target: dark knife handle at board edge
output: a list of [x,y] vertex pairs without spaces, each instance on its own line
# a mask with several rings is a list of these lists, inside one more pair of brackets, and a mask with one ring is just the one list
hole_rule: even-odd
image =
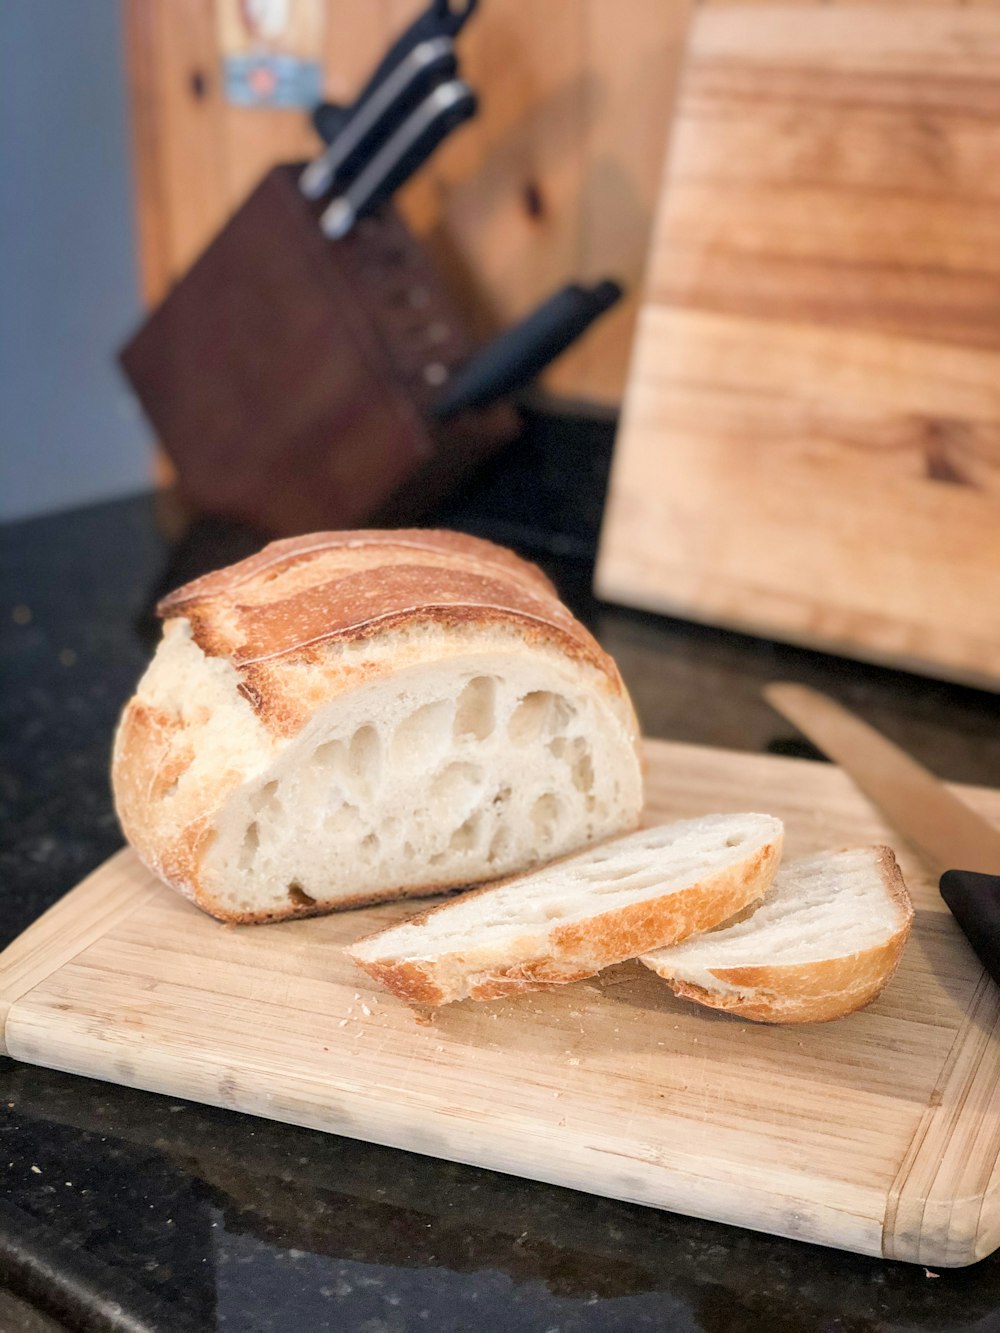
[[940,878],[940,891],[943,899],[981,962],[996,984],[1000,986],[1000,875],[996,875],[952,869],[945,872]]
[[550,297],[525,318],[499,335],[456,372],[448,386],[439,396],[432,408],[435,418],[444,421],[464,411],[483,406],[522,387],[534,378],[587,329],[592,322],[620,299],[623,290],[617,282],[607,279],[589,288],[576,283],[569,284]]

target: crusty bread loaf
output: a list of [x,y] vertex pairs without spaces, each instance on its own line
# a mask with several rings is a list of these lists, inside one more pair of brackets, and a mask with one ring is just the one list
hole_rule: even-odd
[[764,814],[713,815],[668,824],[611,841],[504,884],[485,888],[360,940],[347,953],[374,978],[408,1002],[438,1005],[467,997],[484,1000],[578,980],[660,944],[672,943],[730,918],[764,895],[778,866],[783,836],[781,821]]
[[455,533],[414,530],[325,533],[273,543],[254,557],[191,583],[161,603],[165,637],[120,722],[112,765],[116,805],[125,833],[149,868],[212,914],[233,922],[266,921],[465,885],[507,875],[636,825],[642,802],[636,719],[615,664],[562,604],[542,572],[500,547]]
[[748,1018],[770,1023],[821,1022],[841,1017],[870,1003],[887,985],[900,960],[914,912],[892,851],[885,846],[816,855],[783,865],[762,905],[745,920],[641,957],[641,961],[663,978],[678,995]]

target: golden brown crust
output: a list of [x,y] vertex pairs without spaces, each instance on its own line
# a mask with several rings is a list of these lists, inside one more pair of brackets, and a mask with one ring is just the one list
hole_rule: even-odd
[[117,813],[127,839],[138,851],[144,862],[158,875],[174,883],[190,896],[195,867],[192,855],[197,830],[192,829],[186,838],[164,831],[162,813],[171,791],[192,761],[193,753],[187,741],[183,722],[133,697],[125,707],[116,736],[112,772]]
[[539,568],[505,548],[469,535],[442,529],[358,529],[313,533],[272,542],[255,554],[233,565],[209,573],[180,587],[161,600],[157,609],[163,619],[179,613],[191,603],[228,593],[265,575],[269,577],[326,552],[351,550],[360,552],[366,548],[393,548],[423,552],[448,552],[476,560],[528,580],[554,595],[555,588]]
[[737,992],[709,990],[694,983],[667,977],[662,978],[676,995],[740,1017],[771,1024],[794,1024],[828,1022],[864,1008],[880,995],[891,979],[900,960],[909,930],[908,924],[891,941],[850,958],[795,966],[768,965],[751,968],[712,969],[712,974],[721,981],[740,988]]
[[894,853],[891,848],[885,845],[878,845],[873,849],[878,856],[879,868],[886,889],[890,896],[903,911],[905,918],[905,928],[908,935],[914,914],[912,902]]
[[[365,959],[356,950],[396,928],[397,922],[360,940],[346,950],[354,961],[379,983],[406,1002],[440,1004],[463,998],[489,1000],[544,989],[593,976],[605,967],[681,941],[694,932],[713,928],[762,897],[776,872],[781,852],[780,840],[763,847],[755,856],[685,889],[551,929],[546,936],[545,951],[532,958],[521,958],[476,968],[474,936],[458,960],[454,955]],[[449,905],[439,904],[410,919],[408,925],[422,924]],[[500,884],[492,884],[465,897],[494,893]],[[518,881],[516,876],[503,881],[504,885]]]
[[885,942],[854,954],[809,963],[791,964],[772,963],[707,969],[725,986],[737,988],[716,990],[655,970],[677,996],[757,1022],[790,1024],[827,1022],[864,1008],[880,995],[891,980],[902,956],[913,920],[913,907],[894,854],[887,846],[874,847],[885,890],[902,911],[903,918],[897,931]]
[[339,644],[360,644],[387,633],[430,624],[457,631],[501,627],[511,630],[530,647],[551,646],[601,672],[614,692],[624,693],[614,662],[560,601],[548,579],[536,567],[492,543],[448,531],[402,530],[323,533],[272,543],[254,557],[190,583],[164,599],[157,608],[162,617],[185,616],[197,644],[207,656],[229,659],[240,678],[238,688],[272,734],[288,736],[299,729],[312,710],[294,677],[297,664],[322,665],[322,652]]

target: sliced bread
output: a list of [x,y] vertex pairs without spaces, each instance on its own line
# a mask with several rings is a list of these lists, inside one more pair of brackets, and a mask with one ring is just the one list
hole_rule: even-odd
[[775,873],[781,854],[783,827],[779,819],[763,814],[720,814],[668,824],[616,839],[531,873],[469,894],[356,942],[347,952],[370,975],[406,1001],[436,1005],[469,997],[484,1000],[586,978],[610,965],[718,925],[763,897]]
[[914,913],[894,855],[888,847],[871,847],[810,856],[781,867],[762,905],[746,919],[641,957],[641,961],[663,978],[677,995],[748,1018],[769,1023],[821,1022],[846,1015],[869,1004],[887,985],[900,959]]

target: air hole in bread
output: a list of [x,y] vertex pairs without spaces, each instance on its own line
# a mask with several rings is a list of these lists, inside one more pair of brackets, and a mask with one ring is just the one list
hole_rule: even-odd
[[362,855],[367,858],[370,858],[376,854],[380,847],[380,839],[377,833],[371,832],[361,839],[360,848]]
[[287,887],[288,897],[293,904],[299,907],[310,907],[315,905],[316,899],[308,895],[297,880],[292,880]]
[[405,858],[412,859],[415,854],[415,850],[412,844],[407,840],[403,845],[402,851]]
[[344,748],[342,742],[338,740],[331,740],[318,745],[313,752],[311,763],[318,768],[328,767],[336,767]]
[[452,705],[445,700],[422,705],[400,723],[393,738],[391,748],[391,758],[394,765],[405,768],[418,768],[424,770],[440,758],[451,741]]
[[622,880],[636,873],[636,867],[629,867],[608,872],[599,868],[580,870],[580,878],[593,883],[612,883]]
[[483,816],[477,812],[467,818],[452,834],[450,840],[450,846],[453,850],[460,851],[470,850],[477,845]]
[[475,796],[483,778],[482,770],[475,764],[459,761],[449,764],[437,774],[431,782],[430,791],[432,798],[447,805],[451,805],[467,801]]
[[573,764],[572,775],[574,786],[584,794],[589,795],[592,791],[594,783],[594,769],[590,753],[585,743],[580,742],[582,747]]
[[561,809],[559,799],[552,793],[545,793],[533,803],[531,810],[531,818],[537,839],[543,842],[551,841],[555,834],[557,824]]
[[508,853],[511,839],[509,830],[501,825],[494,833],[490,843],[487,859],[489,863],[493,864],[505,857]]
[[239,857],[239,868],[244,871],[249,870],[253,865],[259,846],[259,832],[257,822],[253,821],[248,826],[242,840]]
[[470,737],[481,741],[491,735],[495,725],[496,680],[485,676],[472,678],[463,689],[457,701],[454,723],[454,735],[456,739]]
[[746,841],[746,836],[742,834],[738,834],[727,837],[725,844],[728,847],[735,847],[740,845]]
[[576,713],[574,707],[562,696],[549,691],[532,691],[525,695],[514,710],[508,722],[508,734],[511,741],[517,746],[527,746],[544,735],[557,736]]
[[629,894],[649,888],[661,883],[663,878],[660,872],[648,873],[644,875],[633,869],[625,875],[608,876],[604,883],[598,884],[587,892],[592,896],[600,896],[620,893]]
[[342,740],[331,740],[321,744],[313,751],[309,766],[321,777],[329,776],[342,785],[344,784],[347,771],[347,747]]
[[360,812],[357,806],[349,803],[344,803],[336,806],[324,816],[323,825],[325,831],[336,836],[345,838],[355,836],[361,831],[362,823]]
[[355,790],[369,796],[378,784],[381,768],[381,744],[379,736],[374,726],[366,725],[357,730],[351,739],[348,762],[349,774],[354,784]]
[[565,760],[570,766],[573,784],[581,793],[588,794],[593,790],[595,774],[588,744],[583,737],[577,737],[570,741],[564,736],[558,736],[549,742],[548,748],[554,757]]
[[275,780],[265,784],[254,796],[251,803],[252,813],[257,817],[270,817],[280,813],[281,805],[277,796],[278,784]]

